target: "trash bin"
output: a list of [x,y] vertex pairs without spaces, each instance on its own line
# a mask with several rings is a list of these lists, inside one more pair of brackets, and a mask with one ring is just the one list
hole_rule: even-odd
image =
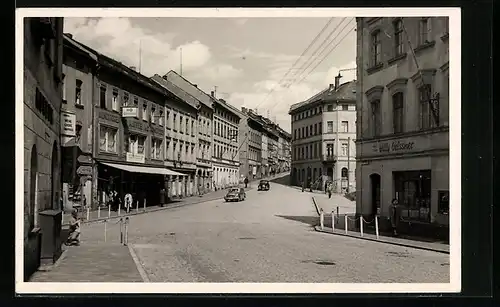
[[42,235],[41,258],[41,264],[53,264],[60,256],[62,252],[61,228],[62,228],[62,210],[46,210],[39,213],[39,222]]

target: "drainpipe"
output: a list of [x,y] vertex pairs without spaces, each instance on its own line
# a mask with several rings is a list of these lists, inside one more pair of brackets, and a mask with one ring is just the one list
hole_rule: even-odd
[[[91,100],[91,105],[92,127],[92,134],[91,132],[92,138],[91,146],[92,160],[92,173],[91,196],[91,202],[90,204],[92,208],[95,208],[98,203],[97,198],[98,200],[97,189],[97,178],[98,174],[95,170],[96,165],[95,161],[96,153],[95,147],[96,139],[96,132],[97,128],[95,122],[96,124],[95,113],[95,98],[96,76],[100,68],[99,64],[97,62],[92,75]],[[118,148],[117,144],[115,144],[117,147]],[[117,138],[119,137],[117,134]]]

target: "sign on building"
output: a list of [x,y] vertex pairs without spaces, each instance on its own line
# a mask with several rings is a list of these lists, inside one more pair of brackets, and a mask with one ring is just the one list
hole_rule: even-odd
[[62,111],[61,114],[61,135],[66,136],[72,137],[76,136],[76,115],[73,113],[66,111]]
[[145,155],[143,154],[133,154],[129,152],[127,152],[126,155],[126,160],[127,162],[140,163],[145,163]]
[[122,110],[122,117],[138,117],[138,108],[136,107],[123,107]]

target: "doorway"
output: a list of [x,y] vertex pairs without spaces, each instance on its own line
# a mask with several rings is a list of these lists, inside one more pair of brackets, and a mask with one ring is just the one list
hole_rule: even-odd
[[28,217],[29,229],[30,231],[35,227],[36,221],[35,215],[37,210],[37,198],[36,196],[38,188],[37,189],[38,183],[37,160],[37,150],[36,145],[33,145],[31,153],[30,170],[30,177],[29,206]]
[[58,157],[57,142],[54,142],[52,150],[51,161],[51,208],[54,209],[61,209],[62,211],[62,204],[59,198],[59,187],[60,187],[58,183],[59,178],[58,167]]
[[380,215],[380,198],[381,180],[381,176],[378,174],[372,174],[370,175],[371,195],[371,210],[373,215]]

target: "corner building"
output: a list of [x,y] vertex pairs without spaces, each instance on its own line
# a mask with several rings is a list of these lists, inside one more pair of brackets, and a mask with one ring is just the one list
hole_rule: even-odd
[[426,225],[435,224],[448,226],[449,172],[449,74],[448,17],[399,18],[357,18],[357,67],[358,71],[357,110],[357,184],[358,188],[356,213],[364,215],[380,214],[387,217],[392,199],[397,198],[403,207],[402,214],[402,221]]

